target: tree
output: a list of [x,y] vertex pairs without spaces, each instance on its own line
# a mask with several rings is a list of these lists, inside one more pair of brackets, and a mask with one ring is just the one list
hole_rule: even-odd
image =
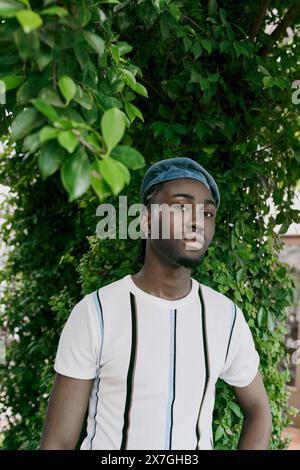
[[[292,302],[293,286],[286,267],[276,260],[281,244],[274,232],[275,225],[281,225],[280,233],[300,217],[291,207],[293,188],[300,176],[299,110],[292,100],[292,85],[297,79],[297,64],[299,60],[299,7],[296,1],[219,2],[154,0],[93,2],[89,0],[53,2],[29,2],[0,1],[0,13],[5,19],[0,28],[1,54],[0,79],[6,86],[6,103],[1,109],[1,126],[5,148],[1,161],[1,179],[15,192],[8,203],[15,206],[13,215],[8,213],[3,235],[7,244],[12,247],[2,279],[6,279],[2,325],[11,335],[7,367],[1,373],[3,395],[0,399],[19,419],[5,434],[5,448],[34,448],[38,444],[47,398],[53,378],[53,361],[59,333],[72,305],[83,295],[136,269],[131,255],[137,251],[136,240],[98,240],[95,234],[95,209],[100,200],[116,203],[118,194],[127,194],[131,202],[138,202],[138,190],[144,170],[144,157],[148,164],[174,155],[194,158],[210,170],[219,184],[221,195],[216,238],[194,276],[232,298],[242,309],[252,330],[261,358],[261,368],[270,398],[274,424],[271,448],[284,448],[280,435],[291,413],[287,404],[288,357],[284,349],[285,309]],[[216,448],[235,448],[240,430],[241,412],[229,388],[219,382],[214,422]],[[266,218],[269,211],[267,200],[271,194],[278,211],[276,218]],[[278,363],[283,359],[285,372],[279,372]]]

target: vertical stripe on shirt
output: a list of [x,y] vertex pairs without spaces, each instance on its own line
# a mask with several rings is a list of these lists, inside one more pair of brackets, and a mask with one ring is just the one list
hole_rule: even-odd
[[236,308],[236,304],[234,303],[232,303],[233,307],[232,312],[232,324],[229,338],[227,348],[225,359],[225,364],[227,359],[227,358],[231,342],[232,335],[236,319],[236,315],[237,313]]
[[97,315],[99,323],[100,335],[100,343],[101,341],[100,348],[99,359],[97,373],[97,379],[95,399],[95,403],[93,413],[93,431],[91,436],[90,445],[90,450],[92,450],[92,445],[96,432],[97,422],[96,418],[98,409],[98,400],[100,380],[100,370],[101,366],[100,365],[102,353],[103,344],[104,336],[104,327],[103,312],[99,295],[99,291],[98,290],[94,292],[93,291],[92,295],[96,308]]
[[169,396],[167,408],[166,430],[165,439],[165,449],[168,450],[172,449],[172,441],[173,423],[174,419],[173,412],[175,398],[176,386],[176,338],[177,316],[177,309],[170,309],[170,341],[169,364]]
[[202,333],[202,338],[204,355],[205,369],[205,382],[203,392],[196,423],[196,433],[197,441],[196,450],[198,450],[199,442],[201,436],[199,426],[200,428],[200,421],[202,408],[205,397],[207,391],[210,374],[209,362],[208,343],[207,339],[206,320],[206,313],[205,304],[202,292],[201,285],[199,284],[198,294],[200,299],[201,309]]
[[129,365],[127,375],[127,379],[126,400],[125,405],[123,426],[122,433],[122,440],[120,450],[125,450],[127,447],[128,435],[130,424],[130,414],[132,399],[134,377],[136,357],[137,341],[137,329],[136,306],[135,298],[134,293],[130,292],[131,319],[131,348]]

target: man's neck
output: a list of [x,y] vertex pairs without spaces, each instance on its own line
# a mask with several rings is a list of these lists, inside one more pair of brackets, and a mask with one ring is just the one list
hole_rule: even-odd
[[152,295],[168,300],[178,300],[188,295],[192,288],[191,271],[183,267],[177,267],[161,266],[157,267],[151,266],[146,262],[141,270],[132,276],[132,279],[139,288]]

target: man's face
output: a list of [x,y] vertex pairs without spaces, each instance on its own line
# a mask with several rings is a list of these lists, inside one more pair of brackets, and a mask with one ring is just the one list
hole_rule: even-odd
[[[215,230],[215,225],[216,207],[211,192],[205,185],[198,181],[186,178],[166,182],[161,190],[157,193],[153,202],[156,204],[164,204],[168,206],[173,206],[173,210],[169,213],[169,217],[165,218],[164,211],[158,211],[152,220],[150,215],[149,223],[151,231],[151,236],[153,236],[152,228],[155,221],[159,224],[159,234],[158,239],[150,238],[148,242],[153,250],[168,262],[191,269],[199,265],[201,259],[206,252],[213,238]],[[162,236],[164,224],[168,222],[170,235],[167,239]],[[198,210],[198,219],[195,218]],[[194,237],[196,241],[190,240]],[[155,220],[156,216],[159,220]]]

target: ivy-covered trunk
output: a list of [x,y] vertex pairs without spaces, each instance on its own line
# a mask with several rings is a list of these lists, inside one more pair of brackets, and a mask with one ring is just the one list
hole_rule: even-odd
[[[0,328],[9,335],[6,366],[0,366],[0,401],[5,409],[9,407],[11,425],[2,435],[5,449],[34,448],[38,447],[53,377],[53,362],[60,332],[73,305],[85,294],[138,269],[135,259],[139,244],[134,240],[99,240],[96,236],[96,207],[102,201],[118,204],[118,194],[128,195],[129,203],[138,202],[139,188],[146,166],[164,157],[183,156],[195,159],[213,174],[220,188],[221,202],[216,223],[216,235],[207,255],[193,274],[195,278],[232,298],[243,310],[253,334],[261,359],[261,368],[273,413],[272,449],[284,448],[281,433],[288,423],[290,414],[285,387],[289,375],[284,343],[286,308],[292,302],[293,286],[286,268],[277,261],[281,243],[273,228],[279,224],[283,234],[292,221],[299,221],[299,215],[290,207],[294,188],[300,176],[299,95],[297,88],[297,62],[300,56],[298,28],[300,23],[299,2],[147,0],[117,2],[71,1],[31,1],[31,11],[21,2],[1,1],[0,15],[6,20],[0,25],[0,81],[5,84],[5,104],[0,106],[1,128],[5,145],[0,160],[0,182],[11,187],[12,192],[2,210],[7,219],[1,233],[9,251],[7,263],[1,274],[4,287]],[[236,449],[243,416],[230,388],[218,381],[214,419],[215,449]],[[276,218],[268,217],[270,195],[278,211]],[[279,361],[284,363],[285,372],[278,371]],[[289,25],[290,39],[285,37]]]

